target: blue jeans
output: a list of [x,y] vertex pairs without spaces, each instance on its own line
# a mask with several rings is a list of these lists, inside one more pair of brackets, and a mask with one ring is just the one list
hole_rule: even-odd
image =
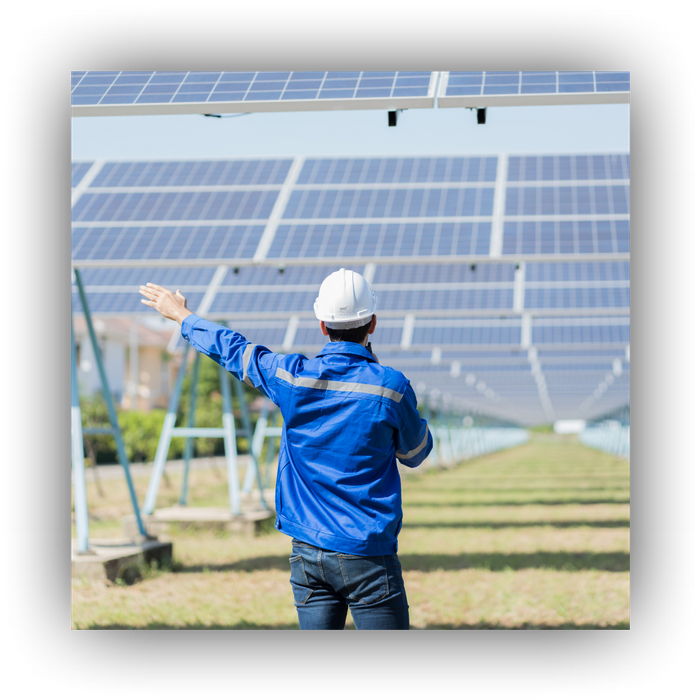
[[408,604],[398,556],[394,554],[381,556],[358,556],[326,550],[293,539],[290,559],[292,587],[301,630],[343,630],[349,606],[356,629],[408,630],[409,626]]

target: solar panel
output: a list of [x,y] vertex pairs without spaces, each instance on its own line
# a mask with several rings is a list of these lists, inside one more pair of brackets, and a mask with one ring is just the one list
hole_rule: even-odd
[[193,192],[113,192],[107,193],[87,191],[73,209],[73,222],[88,222],[204,221],[264,220],[268,218],[279,191],[211,191],[206,190]]
[[[451,258],[491,259],[501,256],[626,256],[629,250],[629,186],[627,157],[623,154],[585,156],[268,159],[104,163],[89,177],[73,210],[73,257],[83,263],[152,260],[167,264],[185,261],[239,265],[254,258],[281,262],[346,258],[354,262],[385,259],[394,262],[433,257],[446,263]],[[88,164],[76,164],[76,178]]]
[[[95,315],[107,315],[133,316],[142,314],[147,307],[141,303],[142,297],[137,292],[129,293],[99,292],[90,291],[87,295],[91,313]],[[199,306],[204,295],[203,293],[187,293],[188,305],[195,309]],[[72,304],[73,312],[82,313],[82,306],[78,292],[74,291],[72,297]]]
[[269,258],[322,257],[415,257],[460,255],[487,256],[490,248],[491,222],[473,222],[415,223],[309,224],[281,224],[277,229],[277,233],[268,253]]
[[598,253],[628,253],[630,249],[630,232],[628,220],[603,220],[575,221],[505,221],[503,227],[503,255],[509,255],[585,254]]
[[346,109],[372,109],[429,108],[433,106],[438,73],[427,71],[297,71],[292,72],[120,71],[74,71],[71,78],[71,103],[73,116],[157,114],[191,114]]
[[443,74],[438,92],[438,107],[479,107],[517,105],[596,104],[603,103],[628,103],[630,99],[630,73],[617,71],[455,71]]
[[306,160],[298,178],[297,184],[303,185],[378,184],[437,183],[478,182],[496,182],[497,157],[472,156],[468,157],[341,158],[311,158]]
[[92,189],[103,187],[124,187],[128,188],[151,187],[219,187],[251,185],[280,185],[284,183],[292,163],[292,159],[251,159],[245,160],[164,161],[146,162],[106,162],[91,185]]
[[507,181],[512,182],[551,181],[630,180],[630,165],[629,154],[578,154],[580,155],[524,156],[511,156],[508,160]]
[[114,227],[99,226],[73,227],[72,256],[75,262],[94,260],[118,260],[135,261],[168,259],[175,261],[180,259],[193,260],[205,259],[214,261],[223,258],[252,258],[264,230],[264,225],[216,226],[198,225],[190,226],[144,226]]
[[79,163],[72,163],[71,172],[71,187],[73,188],[77,186],[89,170],[92,165],[92,162],[81,162]]

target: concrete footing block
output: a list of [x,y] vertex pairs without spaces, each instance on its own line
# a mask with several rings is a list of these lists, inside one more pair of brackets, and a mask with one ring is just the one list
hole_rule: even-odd
[[138,578],[142,569],[155,560],[164,565],[172,560],[172,542],[153,540],[135,541],[131,538],[123,539],[89,539],[89,553],[77,553],[77,540],[72,540],[72,577],[114,581],[119,578],[130,584]]
[[[268,532],[274,528],[275,512],[271,510],[258,509],[252,510],[245,510],[242,514],[235,516],[226,508],[200,508],[185,506],[175,506],[168,508],[156,509],[152,515],[141,515],[142,519],[148,532],[153,535],[167,535],[171,525],[175,525],[185,528],[194,528],[206,530],[222,530],[252,537]],[[124,532],[127,537],[133,537],[138,531],[134,514],[122,518]]]

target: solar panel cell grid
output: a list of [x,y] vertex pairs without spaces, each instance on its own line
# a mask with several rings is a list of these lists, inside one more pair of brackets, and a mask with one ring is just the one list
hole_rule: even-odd
[[[140,302],[142,298],[138,293],[131,294],[123,293],[119,294],[113,293],[93,293],[89,295],[90,312],[95,315],[104,314],[118,314],[131,315],[155,312]],[[200,305],[204,293],[191,293],[188,297],[188,306],[195,309]],[[74,312],[81,313],[82,307],[78,293],[74,292],[72,296],[72,307]]]
[[489,326],[481,326],[479,327],[464,327],[460,328],[452,327],[418,327],[414,329],[412,345],[477,345],[520,344],[520,330],[516,328]]
[[219,292],[215,298],[211,308],[211,313],[271,313],[287,313],[291,314],[300,313],[306,314],[313,309],[313,304],[317,296],[317,291],[252,292],[244,291],[238,291],[234,293],[228,292]]
[[432,72],[318,72],[154,72],[129,72],[101,74],[94,72],[72,74],[72,105],[138,104],[204,102],[241,102],[293,100],[342,99],[384,97],[427,96]]
[[87,163],[72,163],[71,170],[71,187],[76,187],[81,181],[92,165],[92,161]]
[[275,268],[265,267],[242,267],[236,274],[232,271],[227,275],[223,284],[243,287],[254,285],[268,286],[281,285],[313,285],[317,291],[325,277],[338,268],[334,266],[290,266],[282,272]]
[[307,159],[296,184],[351,184],[445,182],[495,182],[497,159],[493,157],[474,157],[472,158],[396,158],[354,159]]
[[537,263],[528,263],[526,267],[526,284],[532,282],[581,281],[620,281],[629,280],[630,276],[629,262],[605,261],[607,262]]
[[511,156],[508,160],[508,181],[536,181],[541,180],[548,181],[565,180],[628,180],[630,176],[629,154],[613,155],[535,156]]
[[280,225],[268,253],[269,258],[285,257],[378,256],[476,255],[485,255],[489,253],[491,224],[487,222],[432,224],[368,224]]
[[629,214],[629,186],[617,185],[601,186],[597,185],[592,187],[507,187],[505,216],[536,216]]
[[538,326],[533,323],[532,336],[532,343],[537,344],[595,343],[629,343],[630,335],[628,325],[609,326]]
[[133,260],[162,259],[185,259],[252,258],[264,230],[264,226],[207,226],[106,228],[102,227],[73,228],[73,249],[72,256],[74,260],[104,259],[108,260],[129,259]]
[[230,192],[212,191],[197,192],[99,193],[86,192],[73,209],[73,220],[77,222],[150,221],[180,220],[187,221],[251,219],[267,219],[278,195],[277,191],[256,191],[251,190]]
[[283,217],[289,219],[338,218],[377,218],[489,216],[493,213],[493,188],[427,189],[397,189],[382,190],[360,189],[328,190],[293,190]]
[[198,186],[274,185],[283,184],[292,163],[291,159],[281,160],[216,161],[182,162],[117,163],[109,162],[104,165],[90,187],[147,187]]
[[630,249],[630,238],[629,221],[621,220],[607,221],[603,220],[593,221],[506,221],[503,226],[503,236],[502,251],[503,255],[614,253],[628,253]]
[[531,309],[588,308],[628,308],[630,303],[629,288],[561,288],[559,289],[527,289],[525,293],[525,308]]
[[457,71],[450,72],[444,94],[449,97],[461,96],[496,95],[554,94],[611,92],[630,92],[630,72],[587,71],[531,72],[503,71],[483,72]]
[[475,265],[473,271],[469,265],[438,265],[423,264],[419,265],[377,265],[373,280],[373,285],[396,283],[426,284],[441,283],[510,283],[514,282],[515,266],[511,264],[485,264]]
[[216,268],[212,267],[192,268],[188,267],[178,268],[162,268],[101,268],[85,269],[82,273],[82,279],[85,286],[134,286],[134,293],[138,293],[138,287],[149,282],[163,286],[182,288],[201,285],[206,286],[210,283]]
[[513,303],[513,291],[509,289],[480,289],[478,290],[445,290],[395,291],[382,291],[379,301],[382,311],[413,310],[435,310],[494,309],[512,309]]

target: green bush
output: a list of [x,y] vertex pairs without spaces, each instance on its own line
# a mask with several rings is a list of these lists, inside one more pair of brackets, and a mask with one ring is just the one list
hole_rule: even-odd
[[[166,413],[165,409],[154,409],[148,412],[140,411],[122,411],[117,406],[117,416],[121,428],[127,457],[130,462],[153,461],[155,456]],[[218,364],[203,355],[200,360],[194,421],[196,427],[222,427],[222,399]],[[118,459],[115,442],[111,435],[84,435],[85,456],[96,464],[117,463]],[[89,398],[81,398],[81,410],[84,427],[109,427],[109,417],[103,395],[99,392]],[[194,438],[193,456],[219,456],[225,454],[223,438]],[[178,407],[177,426],[187,426],[188,420],[192,375],[191,369],[185,377]],[[236,420],[237,448],[239,454],[248,453],[249,443],[244,434],[236,392],[231,384],[233,411],[240,417]],[[179,459],[183,457],[185,438],[172,438],[167,459]],[[250,402],[259,395],[257,391],[244,384],[246,401]],[[251,415],[251,422],[254,429],[255,417]]]
[[[127,457],[130,462],[154,461],[160,436],[166,413],[165,409],[154,409],[150,412],[136,411],[123,411],[119,413],[118,418],[122,432]],[[168,454],[168,459],[177,459],[181,457],[183,450],[183,438],[172,438]]]

